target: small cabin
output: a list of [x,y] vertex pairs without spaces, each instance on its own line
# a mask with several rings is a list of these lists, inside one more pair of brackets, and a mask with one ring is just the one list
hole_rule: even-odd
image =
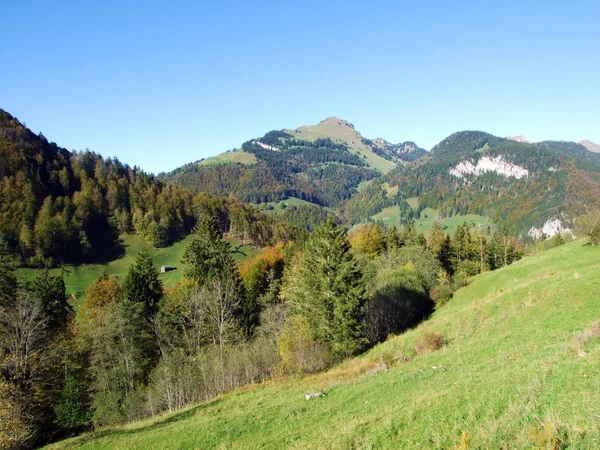
[[172,266],[168,265],[162,265],[160,269],[160,273],[167,273],[176,270],[176,268]]

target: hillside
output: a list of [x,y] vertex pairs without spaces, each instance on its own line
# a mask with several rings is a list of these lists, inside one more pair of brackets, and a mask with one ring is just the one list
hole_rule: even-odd
[[[266,383],[240,390],[180,412],[118,428],[107,429],[53,445],[49,448],[314,448],[595,448],[600,436],[596,407],[600,399],[597,383],[599,372],[596,362],[600,354],[599,326],[600,308],[597,299],[600,281],[596,275],[600,267],[600,250],[578,241],[523,260],[509,267],[475,277],[468,286],[458,291],[452,300],[417,328],[377,346],[364,356],[347,362],[321,375]],[[326,397],[306,401],[303,394],[323,390]],[[436,333],[442,336],[446,345],[433,352],[435,338]]]
[[[76,309],[83,300],[85,291],[90,285],[94,284],[103,273],[113,276],[118,280],[123,280],[136,257],[145,247],[149,252],[153,262],[156,267],[167,265],[177,268],[177,270],[159,275],[163,283],[167,288],[172,288],[181,278],[183,274],[182,260],[183,252],[191,239],[191,235],[167,247],[157,248],[148,245],[140,236],[124,234],[120,238],[125,253],[121,257],[103,264],[97,263],[77,265],[64,265],[64,278],[67,294],[72,296],[75,300],[72,304]],[[255,256],[258,252],[258,248],[249,245],[245,245],[237,239],[229,238],[227,240],[235,251],[234,257],[240,263],[249,257]],[[21,279],[32,282],[39,273],[39,269],[27,268],[20,268],[16,272]],[[50,274],[57,276],[63,273],[63,268],[51,269]]]
[[221,154],[196,163],[188,164],[168,174],[161,174],[160,178],[182,186],[219,195],[232,195],[242,200],[254,203],[277,202],[293,197],[323,206],[336,207],[356,193],[359,185],[410,161],[415,160],[428,153],[412,142],[394,145],[380,139],[373,141],[366,139],[348,121],[331,117],[315,125],[269,132],[262,137],[249,140],[238,150]]
[[117,158],[104,158],[100,155],[89,151],[82,152],[70,151],[48,140],[42,134],[36,135],[8,112],[0,110],[0,242],[9,252],[18,265],[36,268],[83,264],[101,266],[117,261],[126,253],[118,235],[127,234],[134,235],[150,247],[167,248],[184,239],[194,227],[199,216],[209,213],[218,215],[220,229],[257,245],[265,245],[297,236],[300,230],[237,200],[210,196],[172,185],[120,162]]
[[[479,131],[457,132],[443,140],[428,152],[411,142],[392,144],[382,139],[366,139],[347,121],[332,116],[316,125],[267,133],[264,137],[245,142],[239,151],[241,160],[256,159],[256,164],[215,164],[206,160],[207,167],[197,164],[190,164],[160,178],[180,185],[219,195],[230,195],[254,203],[280,202],[292,197],[330,209],[348,226],[381,219],[384,224],[402,225],[412,219],[419,220],[423,211],[429,207],[441,221],[451,217],[455,221],[471,215],[486,219],[494,227],[509,226],[512,233],[534,237],[572,229],[576,217],[600,202],[600,155],[588,150],[584,145],[565,141],[547,141],[532,144],[521,136],[503,138]],[[302,212],[290,207],[284,219],[309,229],[314,218],[327,217],[325,212],[303,207]],[[234,160],[234,152],[220,155],[213,162]],[[386,212],[393,208],[393,218]]]
[[[473,214],[490,217],[493,222],[499,225],[509,225],[517,234],[537,236],[541,229],[548,230],[553,223],[555,232],[573,227],[574,219],[588,208],[598,204],[600,197],[600,158],[577,143],[550,141],[532,144],[501,138],[483,132],[465,131],[453,134],[436,145],[429,156],[422,158],[409,167],[398,167],[382,178],[390,186],[398,186],[398,192],[393,204],[410,213],[406,200],[410,198],[418,197],[419,212],[428,207],[437,210],[441,218],[458,215]],[[392,206],[382,203],[380,208]]]

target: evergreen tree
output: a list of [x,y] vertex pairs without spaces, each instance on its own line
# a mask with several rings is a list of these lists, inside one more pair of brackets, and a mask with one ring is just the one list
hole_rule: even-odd
[[306,318],[318,339],[329,344],[334,354],[338,357],[348,356],[360,349],[364,342],[361,324],[361,309],[365,301],[365,283],[362,272],[356,259],[352,252],[344,230],[338,227],[332,220],[328,220],[312,234],[306,246],[305,257],[299,269],[297,287],[293,294],[294,303],[298,313]]
[[52,276],[47,268],[37,276],[32,285],[32,290],[34,296],[41,306],[43,316],[47,319],[47,328],[51,334],[53,334],[66,328],[69,318],[73,313],[72,309],[67,300],[66,289],[63,276]]
[[154,266],[149,253],[147,249],[143,249],[138,255],[135,262],[125,277],[122,288],[123,290],[123,301],[127,304],[138,314],[143,318],[149,319],[155,315],[159,307],[159,303],[163,296],[163,287],[162,282],[159,277],[159,272]]
[[122,345],[129,348],[123,349],[138,356],[140,369],[138,375],[144,382],[158,356],[158,350],[155,340],[153,325],[154,317],[158,311],[160,302],[163,296],[163,286],[158,271],[154,266],[148,251],[144,249],[138,255],[135,262],[127,274],[123,283],[120,301],[116,303],[115,314],[121,316],[122,326],[120,332],[122,336]]
[[13,302],[17,294],[18,285],[16,277],[14,275],[14,268],[10,260],[3,247],[0,245],[0,308],[7,306]]
[[202,285],[211,281],[215,278],[221,277],[225,275],[230,275],[235,267],[235,263],[232,257],[230,248],[228,243],[223,240],[214,217],[210,215],[203,215],[200,219],[194,231],[193,237],[184,252],[182,261],[186,266],[185,274],[191,279]]
[[261,306],[257,296],[247,296],[235,261],[229,244],[222,237],[215,218],[208,214],[202,216],[195,229],[193,238],[184,251],[182,263],[186,264],[186,275],[201,287],[216,282],[227,282],[233,291],[233,295],[239,301],[240,307],[236,314],[239,323],[246,335],[250,336],[259,323]]

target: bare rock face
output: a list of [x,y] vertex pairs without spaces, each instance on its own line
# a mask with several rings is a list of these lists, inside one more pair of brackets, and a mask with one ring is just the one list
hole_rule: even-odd
[[513,136],[507,137],[507,139],[522,143],[531,143],[531,141],[526,138],[526,137],[522,135],[517,135],[519,136]]

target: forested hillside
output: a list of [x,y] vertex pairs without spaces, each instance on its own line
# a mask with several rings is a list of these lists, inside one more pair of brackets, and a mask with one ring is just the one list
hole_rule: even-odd
[[167,291],[148,251],[142,250],[121,279],[102,274],[85,292],[85,299],[75,315],[67,296],[63,277],[43,269],[31,283],[16,279],[9,256],[0,254],[0,278],[3,288],[0,300],[0,419],[0,446],[34,445],[84,430],[125,423],[167,411],[176,411],[191,403],[207,400],[237,387],[277,377],[318,372],[331,366],[419,323],[437,307],[443,306],[471,275],[509,265],[522,257],[524,248],[518,240],[504,233],[488,238],[484,231],[464,224],[450,237],[437,225],[425,235],[418,232],[412,222],[402,231],[395,228],[383,229],[376,224],[348,233],[329,219],[310,234],[306,244],[285,242],[265,248],[240,266],[234,261],[231,247],[218,228],[218,213],[201,215],[180,259],[184,277]]
[[245,153],[254,155],[258,163],[249,165],[237,163],[233,164],[213,165],[189,164],[169,174],[161,175],[162,179],[187,187],[217,195],[232,195],[244,201],[256,203],[284,200],[289,197],[295,197],[321,205],[335,206],[352,195],[360,182],[377,177],[379,172],[369,168],[367,163],[356,154],[351,152],[346,144],[334,142],[330,139],[300,140],[285,132],[279,131],[271,131],[261,138],[243,143],[242,149]]
[[42,135],[35,135],[7,112],[0,110],[0,241],[21,265],[41,266],[68,263],[106,261],[116,258],[122,252],[118,238],[119,233],[135,233],[141,236],[151,245],[158,247],[168,245],[188,234],[194,227],[199,216],[209,212],[218,214],[220,227],[223,232],[229,232],[262,245],[296,237],[299,230],[232,198],[211,197],[205,194],[197,195],[190,190],[160,181],[154,177],[122,163],[115,158],[105,158],[92,152],[70,152],[49,141]]
[[598,204],[600,197],[600,174],[597,156],[578,144],[559,142],[545,142],[538,144],[519,143],[480,132],[460,132],[452,135],[433,148],[430,156],[421,159],[414,166],[397,168],[382,179],[391,185],[398,186],[398,193],[405,198],[418,197],[419,206],[436,209],[442,217],[466,214],[477,214],[491,217],[495,223],[508,225],[515,232],[526,234],[534,227],[541,228],[546,223],[556,219],[565,228],[572,228],[574,218]]

